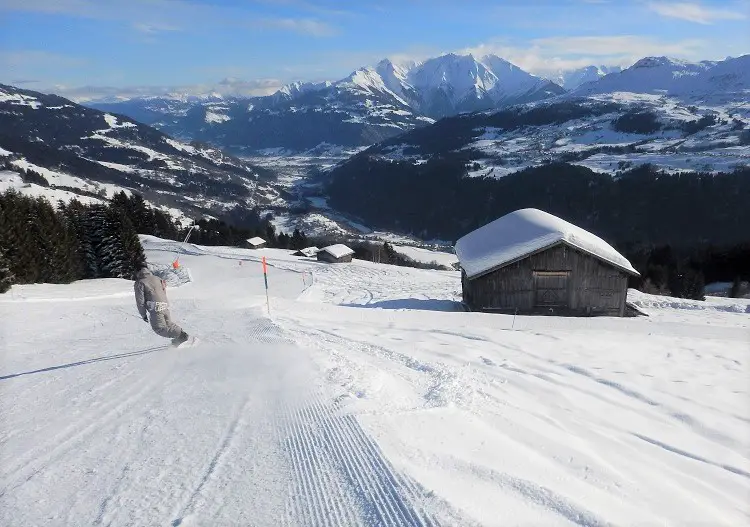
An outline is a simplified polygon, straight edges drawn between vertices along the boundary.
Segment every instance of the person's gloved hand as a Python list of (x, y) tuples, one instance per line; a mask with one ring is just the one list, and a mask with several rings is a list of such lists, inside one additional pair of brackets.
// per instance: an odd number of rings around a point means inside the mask
[(148, 322), (148, 319), (147, 315), (143, 315), (143, 320), (146, 322)]

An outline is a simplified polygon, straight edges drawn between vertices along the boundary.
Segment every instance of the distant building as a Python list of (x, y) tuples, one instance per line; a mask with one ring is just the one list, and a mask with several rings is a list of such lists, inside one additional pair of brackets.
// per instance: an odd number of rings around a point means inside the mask
[(625, 258), (606, 242), (593, 234), (562, 219), (537, 209), (522, 209), (506, 215), (466, 235), (457, 241), (455, 248), (462, 270), (463, 302), (473, 311), (511, 313), (577, 315), (606, 315), (623, 316), (625, 312), (628, 276), (639, 274)]
[(317, 260), (332, 263), (336, 263), (351, 262), (354, 252), (352, 249), (342, 244), (336, 244), (324, 248), (317, 252)]
[(267, 242), (263, 239), (259, 237), (254, 237), (247, 240), (246, 239), (246, 244), (247, 242), (249, 248), (254, 249), (258, 249), (265, 248), (267, 244)]
[(308, 247), (297, 251), (293, 253), (294, 256), (313, 257), (317, 255), (320, 250), (316, 247), (312, 246), (313, 247)]

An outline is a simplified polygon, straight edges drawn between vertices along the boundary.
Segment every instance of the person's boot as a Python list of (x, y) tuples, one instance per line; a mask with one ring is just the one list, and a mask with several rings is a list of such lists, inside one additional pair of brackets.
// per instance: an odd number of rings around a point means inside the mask
[(183, 343), (189, 339), (188, 334), (185, 332), (183, 330), (179, 336), (172, 339), (172, 344), (173, 346), (177, 346)]

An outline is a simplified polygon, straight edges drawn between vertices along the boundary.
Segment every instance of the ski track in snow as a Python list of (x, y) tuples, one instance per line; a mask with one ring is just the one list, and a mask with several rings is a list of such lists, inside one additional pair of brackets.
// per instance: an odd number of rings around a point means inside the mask
[(313, 394), (308, 404), (301, 405), (289, 415), (286, 444), (292, 458), (295, 476), (289, 509), (295, 512), (292, 517), (301, 517), (300, 512), (307, 511), (310, 515), (310, 525), (412, 526), (425, 527), (436, 525), (428, 513), (417, 504), (422, 491), (395, 471), (374, 442), (365, 433), (354, 416), (342, 412), (318, 394)]
[[(17, 465), (4, 468), (11, 482), (0, 490), (0, 498), (27, 482), (33, 479), (36, 475), (54, 465), (55, 461), (80, 446), (87, 436), (107, 428), (115, 422), (122, 419), (144, 396), (157, 387), (170, 371), (163, 366), (148, 377), (140, 379), (128, 386), (121, 394), (122, 399), (115, 399), (104, 403), (103, 407), (88, 414), (85, 418), (75, 422), (53, 437), (38, 449), (33, 449), (24, 456), (17, 460)], [(161, 346), (153, 349), (167, 349)]]

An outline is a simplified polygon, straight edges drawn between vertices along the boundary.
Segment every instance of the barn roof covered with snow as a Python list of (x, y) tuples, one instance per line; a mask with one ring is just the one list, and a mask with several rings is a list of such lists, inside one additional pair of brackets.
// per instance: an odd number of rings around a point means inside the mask
[(252, 246), (259, 246), (264, 244), (267, 242), (262, 238), (258, 237), (254, 237), (247, 240), (246, 241)]
[(299, 254), (307, 257), (311, 257), (316, 255), (320, 250), (320, 249), (314, 246), (304, 248), (297, 251), (295, 254)]
[(565, 243), (627, 272), (638, 275), (630, 262), (605, 241), (591, 233), (558, 217), (537, 209), (528, 208), (512, 212), (464, 236), (457, 241), (455, 251), (468, 278), (474, 278), (505, 266), (532, 254), (560, 243)]
[(335, 258), (342, 258), (354, 254), (354, 251), (350, 248), (343, 244), (337, 244), (328, 246), (320, 250), (321, 252), (325, 252), (329, 254)]

